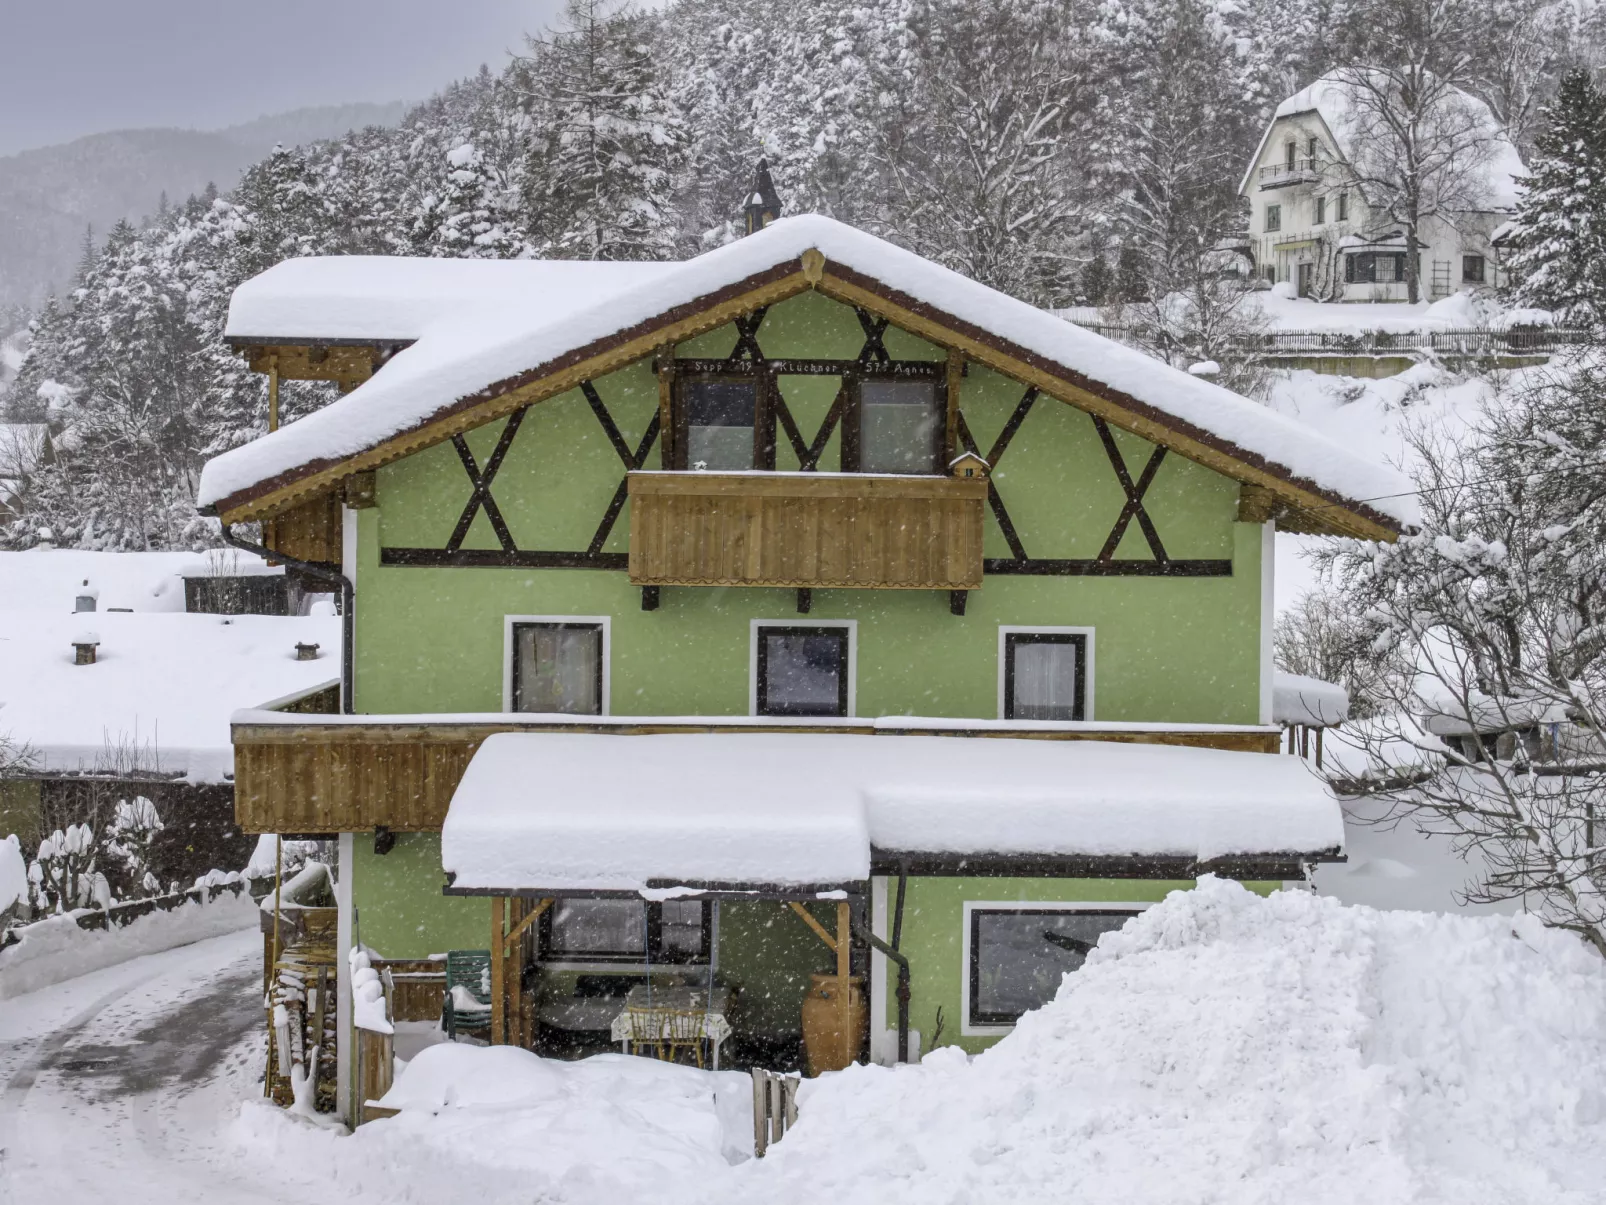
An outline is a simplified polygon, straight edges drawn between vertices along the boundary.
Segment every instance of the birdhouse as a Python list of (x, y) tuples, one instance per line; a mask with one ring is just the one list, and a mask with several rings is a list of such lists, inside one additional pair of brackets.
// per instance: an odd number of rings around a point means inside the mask
[(74, 665), (90, 665), (96, 663), (99, 640), (98, 634), (91, 632), (85, 632), (80, 634), (72, 640), (75, 656)]
[(957, 478), (985, 478), (989, 475), (990, 467), (985, 459), (970, 451), (965, 451), (951, 461), (949, 467), (951, 475)]
[(318, 658), (320, 646), (318, 643), (310, 643), (298, 642), (295, 647), (297, 661), (310, 661)]

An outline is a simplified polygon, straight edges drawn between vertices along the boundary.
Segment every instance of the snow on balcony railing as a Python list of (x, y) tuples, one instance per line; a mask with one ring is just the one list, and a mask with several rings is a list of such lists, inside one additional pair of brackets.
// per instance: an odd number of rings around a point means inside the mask
[(1317, 160), (1307, 157), (1297, 159), (1292, 162), (1283, 162), (1261, 167), (1258, 172), (1258, 178), (1261, 189), (1265, 189), (1315, 179), (1317, 172)]

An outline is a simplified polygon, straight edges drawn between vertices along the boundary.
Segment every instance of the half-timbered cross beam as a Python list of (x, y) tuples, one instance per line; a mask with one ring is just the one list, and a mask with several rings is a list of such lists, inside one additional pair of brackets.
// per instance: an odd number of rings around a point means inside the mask
[(1166, 448), (1155, 447), (1138, 480), (1134, 482), (1121, 452), (1107, 424), (1102, 418), (1094, 416), (1093, 421), (1104, 448), (1126, 496), (1126, 500), (1114, 526), (1097, 558), (1103, 564), (1111, 561), (1131, 521), (1136, 518), (1156, 562), (1163, 565), (1170, 560), (1151, 518), (1144, 507), (1143, 499), (1165, 457)]
[(451, 441), (473, 485), (471, 496), (447, 544), (447, 551), (454, 552), (460, 549), (478, 512), (483, 509), (504, 551), (516, 551), (516, 544), (490, 491), (490, 487), (508, 452), (529, 407), (521, 407), (509, 416), (496, 445), (484, 468), (479, 467), (462, 433), (454, 435)]

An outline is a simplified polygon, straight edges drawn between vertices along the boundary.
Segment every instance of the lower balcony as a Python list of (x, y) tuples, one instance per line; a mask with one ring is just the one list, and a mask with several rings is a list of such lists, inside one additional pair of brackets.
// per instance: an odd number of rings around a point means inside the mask
[(485, 737), (501, 732), (593, 732), (628, 737), (670, 733), (840, 733), (869, 739), (920, 736), (1140, 743), (1276, 754), (1282, 730), (1264, 726), (1051, 721), (1026, 722), (908, 717), (786, 720), (742, 717), (566, 717), (506, 714), (334, 716), (257, 711), (237, 713), (233, 726), (236, 819), (243, 831), (255, 833), (320, 834), (387, 829), (398, 832), (439, 830), (459, 781)]
[(910, 476), (810, 473), (635, 472), (629, 478), (631, 509), (629, 569), (631, 583), (642, 586), (695, 585), (972, 590), (983, 585), (983, 515), (987, 494), (986, 476)]

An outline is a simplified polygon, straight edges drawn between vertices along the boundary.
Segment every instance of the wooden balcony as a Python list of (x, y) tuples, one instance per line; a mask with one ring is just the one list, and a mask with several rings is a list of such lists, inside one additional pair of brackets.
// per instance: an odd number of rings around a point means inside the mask
[(486, 737), (499, 732), (603, 732), (625, 737), (666, 733), (733, 732), (832, 732), (872, 737), (925, 736), (1109, 741), (1213, 748), (1238, 752), (1277, 753), (1282, 733), (1277, 727), (1188, 725), (1147, 728), (1141, 724), (1089, 722), (1015, 725), (994, 721), (909, 718), (776, 721), (743, 717), (522, 717), (516, 714), (473, 714), (457, 716), (313, 716), (264, 711), (240, 715), (234, 724), (236, 821), (243, 831), (255, 833), (316, 834), (369, 831), (381, 826), (399, 832), (440, 830), (453, 794), (472, 756)]
[(982, 540), (987, 478), (810, 473), (634, 472), (628, 481), (631, 506), (629, 573), (632, 584), (968, 590), (982, 586)]

